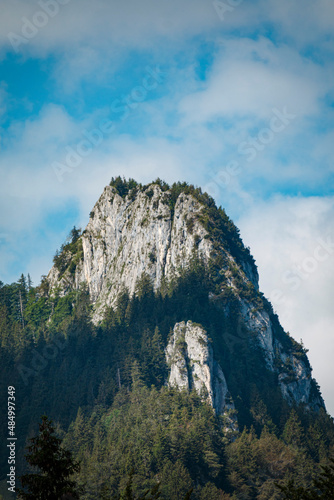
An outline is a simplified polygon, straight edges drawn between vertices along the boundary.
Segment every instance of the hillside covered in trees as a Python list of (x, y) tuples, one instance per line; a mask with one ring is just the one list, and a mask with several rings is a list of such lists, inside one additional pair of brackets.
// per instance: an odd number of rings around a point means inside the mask
[[(159, 483), (162, 499), (183, 499), (191, 489), (191, 499), (287, 499), (276, 484), (310, 488), (334, 452), (334, 427), (332, 419), (326, 412), (317, 383), (312, 378), (306, 350), (283, 330), (270, 304), (258, 289), (256, 266), (249, 249), (245, 248), (235, 225), (207, 194), (187, 184), (168, 185), (159, 180), (146, 186), (118, 178), (112, 181), (91, 212), (90, 222), (84, 232), (75, 228), (54, 259), (54, 268), (34, 287), (29, 277), (21, 276), (16, 283), (0, 285), (1, 394), (6, 397), (8, 385), (16, 387), (17, 476), (28, 471), (23, 452), (28, 439), (35, 435), (41, 415), (46, 413), (56, 424), (56, 430), (64, 445), (82, 465), (76, 479), (84, 489), (83, 499), (114, 498), (124, 493), (131, 476), (133, 493), (138, 496)], [(217, 392), (214, 371), (223, 375), (225, 409), (218, 413), (210, 402), (210, 388), (206, 379), (196, 380), (206, 368), (212, 373), (212, 400)], [(175, 338), (175, 324), (198, 324), (204, 334), (201, 339)], [(191, 342), (207, 356), (196, 373), (190, 355)], [(2, 446), (0, 455), (3, 492), (8, 468), (6, 448)], [(182, 364), (187, 387), (169, 383), (171, 370), (182, 374)], [(166, 359), (166, 348), (173, 340), (177, 350), (172, 362)], [(7, 438), (7, 414), (1, 413), (2, 442)], [(187, 250), (180, 261), (176, 257), (181, 248)], [(104, 265), (100, 276), (95, 272)]]

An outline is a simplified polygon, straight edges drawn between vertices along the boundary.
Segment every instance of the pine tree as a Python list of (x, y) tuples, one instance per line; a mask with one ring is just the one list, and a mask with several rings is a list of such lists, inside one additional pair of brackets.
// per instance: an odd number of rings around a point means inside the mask
[(77, 229), (76, 226), (74, 226), (71, 231), (68, 238), (69, 239), (71, 243), (75, 243), (77, 241), (81, 234), (81, 228)]
[(314, 480), (314, 486), (319, 492), (318, 496), (311, 497), (313, 498), (318, 498), (324, 500), (329, 500), (334, 499), (334, 460), (332, 457), (330, 460), (330, 464), (322, 467), (322, 471), (320, 477)]
[(80, 468), (78, 463), (73, 461), (71, 452), (66, 450), (61, 447), (61, 439), (56, 437), (54, 428), (51, 421), (46, 416), (42, 416), (42, 422), (39, 426), (39, 435), (31, 439), (31, 444), (28, 448), (28, 453), (26, 457), (27, 462), (33, 467), (39, 469), (37, 472), (26, 474), (21, 477), (22, 488), (17, 488), (18, 498), (25, 500), (58, 500), (67, 498), (80, 499), (76, 483), (69, 478), (73, 473), (78, 472)]
[(301, 449), (305, 447), (305, 438), (302, 426), (297, 414), (295, 410), (292, 408), (289, 418), (286, 423), (282, 436), (282, 437), (286, 444), (290, 445), (293, 447)]
[(183, 465), (181, 460), (178, 460), (174, 463), (168, 460), (166, 460), (164, 468), (162, 472), (162, 489), (163, 495), (167, 498), (178, 500), (184, 500), (189, 499), (191, 494), (192, 488), (192, 481), (188, 471)]
[(29, 273), (28, 272), (27, 279), (27, 288), (29, 292), (31, 290), (33, 286), (33, 282), (32, 281)]
[(11, 345), (10, 327), (8, 323), (8, 316), (7, 309), (5, 305), (0, 305), (0, 345), (2, 348), (6, 348), (10, 349)]

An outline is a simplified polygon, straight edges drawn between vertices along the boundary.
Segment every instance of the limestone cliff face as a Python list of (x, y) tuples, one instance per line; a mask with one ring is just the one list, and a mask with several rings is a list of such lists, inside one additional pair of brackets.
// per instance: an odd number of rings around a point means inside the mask
[(251, 303), (243, 299), (240, 299), (240, 310), (243, 317), (245, 326), (252, 332), (256, 332), (259, 343), (264, 352), (266, 363), (269, 369), (273, 371), (274, 356), (273, 339), (273, 335), (270, 318), (267, 312), (263, 310), (259, 310)]
[(317, 409), (325, 406), (322, 397), (312, 391), (312, 386), (315, 382), (312, 378), (312, 372), (309, 364), (295, 355), (284, 352), (283, 348), (279, 342), (276, 342), (279, 362), (278, 373), (278, 379), (280, 388), (285, 399), (290, 403), (301, 403), (312, 409)]
[[(124, 286), (130, 293), (134, 293), (137, 279), (144, 273), (150, 277), (155, 289), (160, 287), (163, 279), (169, 280), (178, 275), (180, 270), (187, 265), (194, 254), (208, 263), (212, 251), (213, 245), (208, 237), (208, 233), (198, 219), (204, 207), (192, 195), (180, 194), (177, 199), (172, 213), (169, 203), (169, 192), (163, 191), (156, 183), (132, 197), (121, 198), (113, 187), (107, 186), (91, 213), (91, 218), (81, 237), (83, 250), (83, 257), (72, 274), (67, 270), (62, 276), (54, 265), (48, 276), (51, 289), (59, 288), (62, 295), (71, 289), (78, 289), (82, 283), (86, 283), (95, 309), (93, 320), (97, 322), (102, 319), (105, 308), (114, 304), (117, 297)], [(257, 287), (257, 273), (248, 267), (248, 275), (240, 268), (245, 280), (253, 281)]]
[(172, 335), (166, 349), (166, 358), (170, 371), (168, 381), (169, 386), (174, 386), (188, 391), (193, 389), (204, 398), (208, 400), (214, 409), (217, 415), (227, 414), (229, 410), (234, 410), (234, 404), (228, 389), (224, 374), (220, 366), (213, 356), (213, 350), (206, 332), (201, 325), (197, 325), (190, 321), (175, 324)]

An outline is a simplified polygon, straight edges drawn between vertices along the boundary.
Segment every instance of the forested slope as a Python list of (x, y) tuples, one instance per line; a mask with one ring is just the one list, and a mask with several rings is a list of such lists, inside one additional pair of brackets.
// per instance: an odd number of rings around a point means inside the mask
[[(102, 319), (96, 320), (97, 297), (93, 301), (90, 283), (75, 278), (83, 273), (87, 249), (96, 247), (88, 227), (84, 236), (75, 227), (60, 252), (56, 252), (55, 263), (62, 271), (43, 278), (40, 285), (35, 287), (23, 276), (14, 284), (0, 286), (1, 366), (1, 394), (6, 397), (8, 385), (15, 386), (17, 403), (18, 475), (26, 469), (22, 451), (28, 438), (35, 434), (40, 416), (45, 413), (55, 421), (64, 443), (82, 463), (79, 480), (86, 488), (85, 499), (108, 498), (124, 490), (132, 470), (134, 489), (138, 494), (160, 481), (163, 499), (181, 499), (193, 487), (193, 499), (244, 498), (274, 499), (283, 497), (274, 482), (285, 484), (291, 477), (300, 485), (308, 486), (332, 453), (334, 444), (334, 428), (332, 420), (326, 413), (317, 384), (311, 377), (311, 371), (305, 349), (284, 332), (269, 303), (257, 289), (255, 264), (233, 224), (208, 196), (186, 184), (177, 184), (171, 188), (161, 182), (145, 187), (115, 178), (111, 186), (119, 213), (126, 209), (131, 215), (131, 204), (140, 199), (156, 205), (158, 222), (160, 199), (168, 200), (169, 228), (173, 248), (173, 233), (189, 246), (189, 259), (157, 282), (159, 248), (150, 258), (151, 247), (147, 246), (147, 267), (139, 272), (132, 291), (121, 283), (116, 297), (104, 305)], [(200, 394), (192, 387), (182, 391), (167, 384), (171, 366), (167, 361), (165, 350), (176, 324), (190, 321), (206, 332), (214, 360), (224, 373), (231, 402), (230, 411), (215, 413), (205, 393)], [(1, 448), (1, 467), (3, 480), (7, 472), (7, 449)], [(191, 203), (194, 208), (193, 218), (182, 221), (182, 209)], [(6, 439), (6, 414), (1, 415), (2, 440)], [(187, 345), (181, 340), (178, 347), (188, 361)], [(296, 366), (304, 368), (303, 376), (298, 378)], [(102, 231), (96, 245), (104, 247)], [(164, 269), (170, 269), (166, 247), (166, 256)], [(231, 416), (237, 420), (237, 426), (231, 426)], [(92, 241), (89, 247), (84, 241), (85, 236)]]

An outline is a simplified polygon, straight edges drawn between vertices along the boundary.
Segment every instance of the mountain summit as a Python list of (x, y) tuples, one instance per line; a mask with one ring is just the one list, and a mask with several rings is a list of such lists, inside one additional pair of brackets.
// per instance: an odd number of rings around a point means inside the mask
[(248, 249), (244, 247), (238, 230), (222, 208), (217, 208), (212, 198), (198, 189), (181, 182), (170, 186), (159, 180), (143, 187), (134, 181), (116, 178), (107, 186), (90, 214), (90, 221), (81, 235), (79, 231), (55, 258), (55, 263), (47, 277), (50, 293), (63, 296), (86, 285), (93, 308), (92, 319), (96, 325), (102, 321), (108, 308), (116, 306), (119, 295), (126, 290), (130, 296), (136, 295), (136, 288), (143, 275), (149, 280), (155, 293), (166, 295), (194, 263), (203, 265), (205, 280), (202, 285), (209, 301), (224, 314), (225, 321), (218, 327), (216, 345), (211, 346), (203, 324), (200, 330), (192, 325), (191, 318), (186, 318), (181, 329), (187, 333), (181, 335), (179, 326), (175, 324), (166, 352), (170, 371), (169, 384), (188, 389), (195, 387), (200, 392), (204, 388), (213, 406), (219, 414), (234, 407), (233, 398), (229, 390), (222, 367), (214, 356), (214, 351), (225, 350), (224, 361), (233, 376), (233, 364), (228, 358), (238, 355), (238, 347), (248, 344), (254, 351), (258, 348), (263, 365), (271, 374), (284, 399), (290, 404), (303, 404), (308, 408), (316, 409), (325, 406), (315, 382), (311, 376), (311, 369), (304, 348), (284, 332), (270, 304), (258, 290), (258, 274), (255, 262)]
[(137, 281), (144, 272), (151, 279), (155, 292), (165, 283), (180, 275), (181, 270), (186, 268), (195, 255), (207, 265), (216, 257), (222, 265), (218, 272), (232, 285), (234, 280), (230, 267), (235, 266), (238, 276), (242, 279), (246, 286), (258, 288), (258, 275), (254, 261), (248, 250), (244, 248), (237, 229), (222, 210), (216, 208), (212, 199), (206, 194), (185, 184), (176, 184), (171, 188), (161, 181), (143, 187), (131, 180), (127, 182), (116, 179), (107, 186), (90, 214), (90, 221), (75, 245), (66, 245), (48, 276), (51, 288), (59, 287), (62, 292), (79, 288), (82, 283), (87, 284), (91, 300), (94, 304), (94, 322), (102, 319), (104, 310), (113, 304), (124, 286), (133, 295)]

